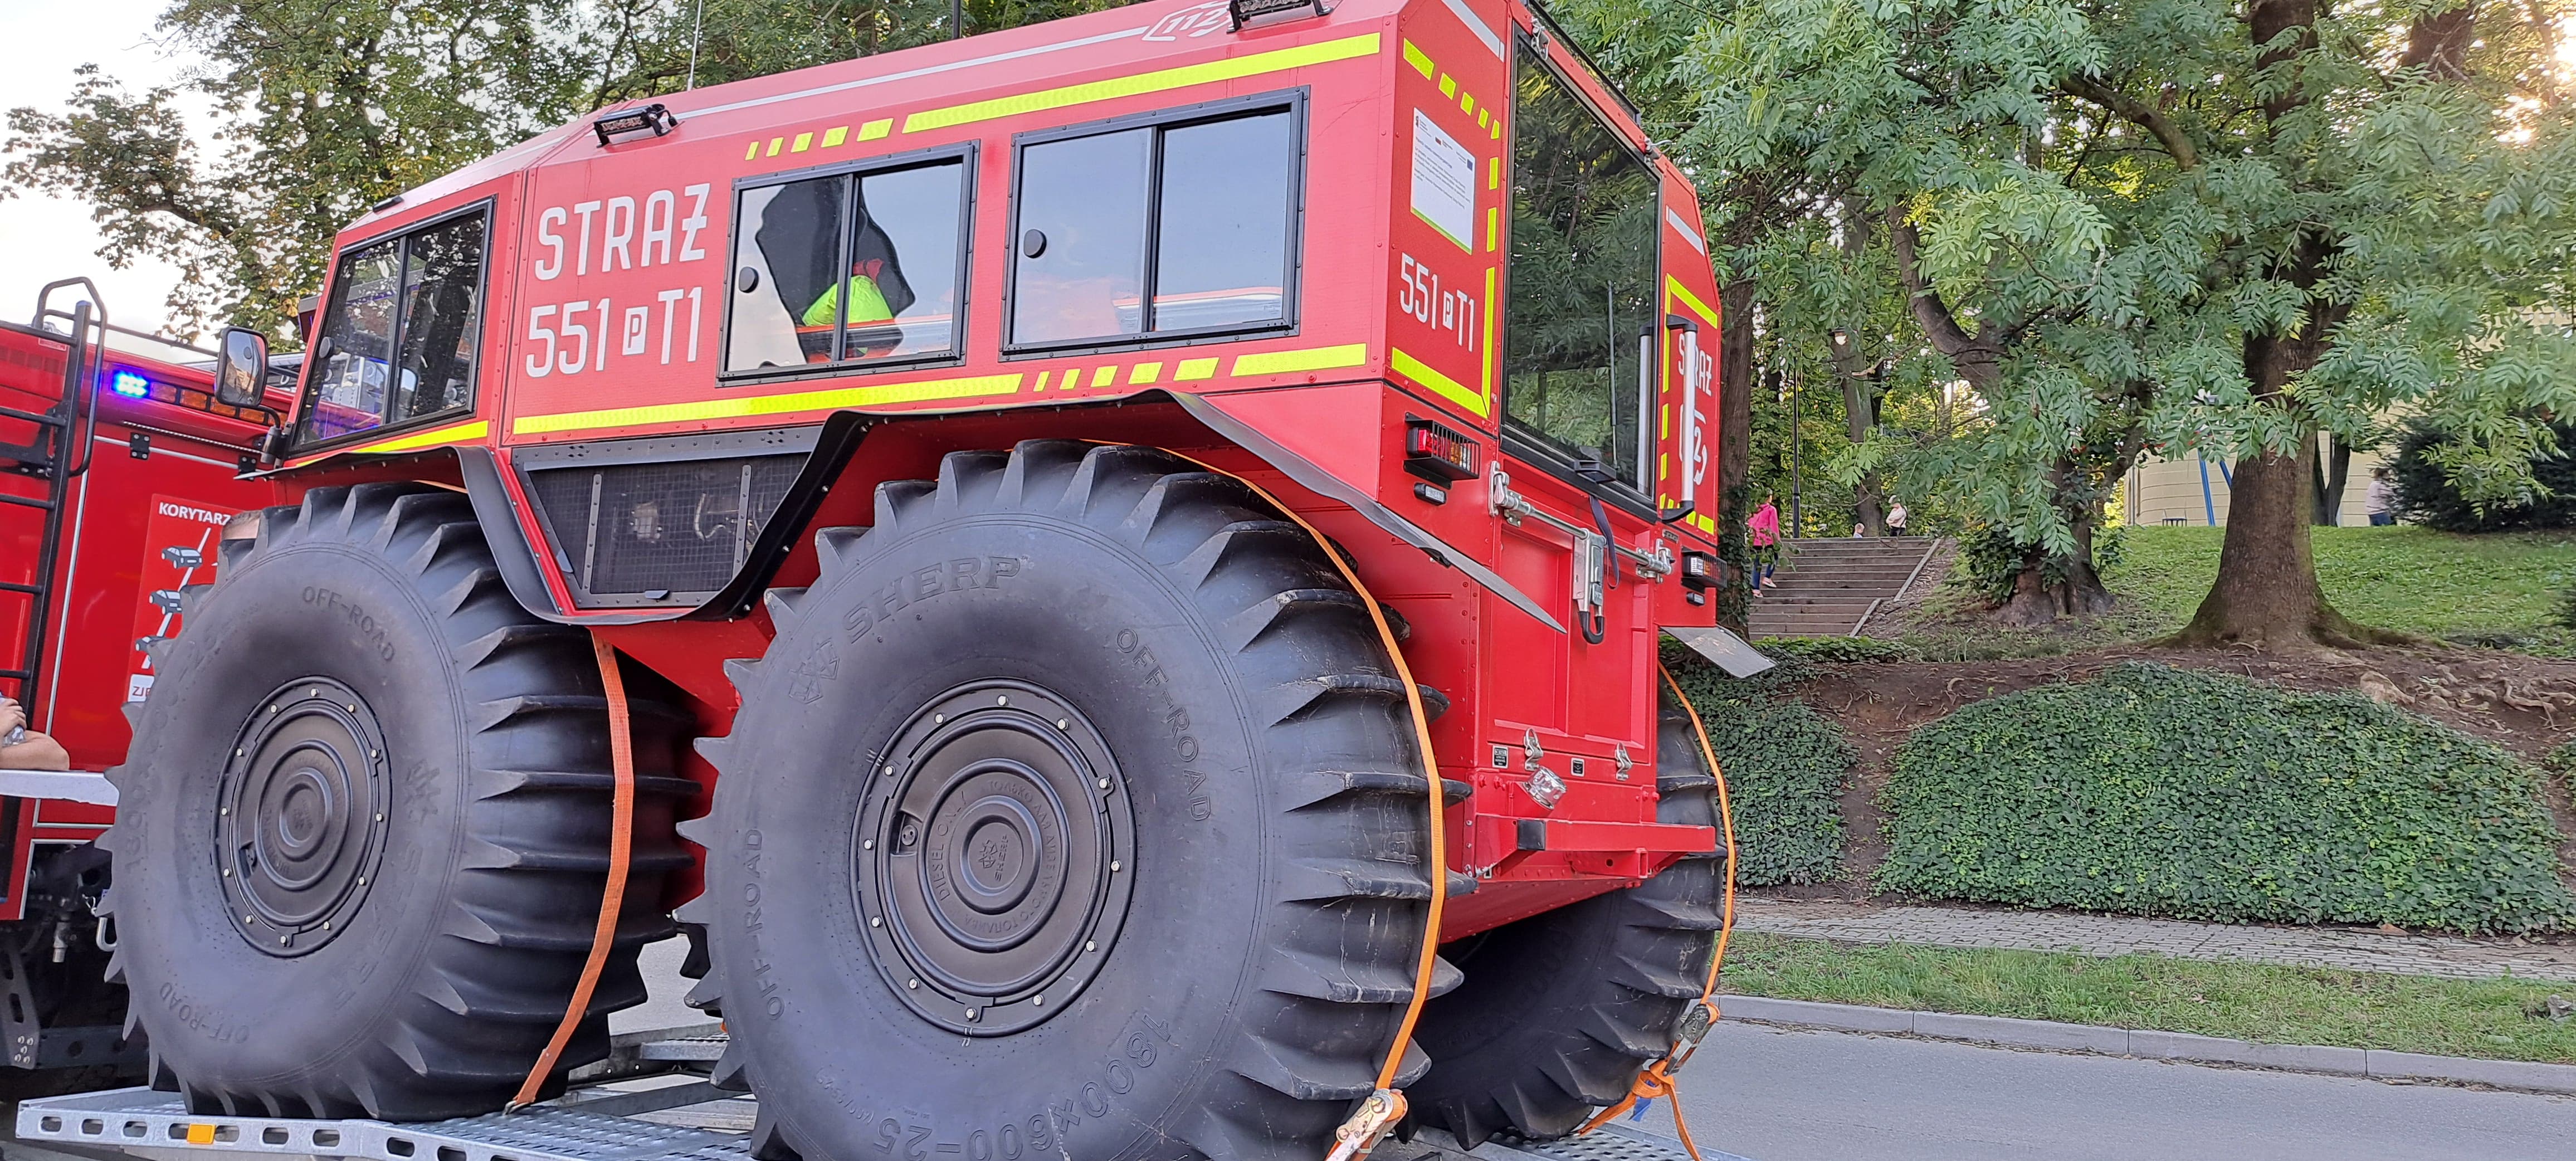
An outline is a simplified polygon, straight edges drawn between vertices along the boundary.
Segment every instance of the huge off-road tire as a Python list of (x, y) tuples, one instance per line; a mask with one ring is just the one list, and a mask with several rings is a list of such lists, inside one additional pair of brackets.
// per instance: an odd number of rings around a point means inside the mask
[[(1497, 928), (1449, 946), (1443, 953), (1467, 975), (1464, 984), (1427, 1004), (1416, 1035), (1435, 1066), (1408, 1094), (1417, 1122), (1449, 1130), (1471, 1147), (1501, 1133), (1538, 1140), (1562, 1137), (1579, 1127), (1595, 1108), (1614, 1103), (1627, 1093), (1642, 1067), (1670, 1048), (1676, 1020), (1702, 990), (1720, 916), (1724, 855), (1687, 858), (1646, 882)], [(1685, 712), (1667, 692), (1660, 701), (1657, 760), (1660, 822), (1716, 826), (1715, 782)]]
[(1374, 1077), (1409, 998), (1429, 900), (1425, 791), (1404, 692), (1360, 602), (1315, 541), (1236, 481), (1147, 449), (1038, 440), (1005, 452), (951, 453), (937, 479), (880, 486), (872, 528), (821, 531), (814, 586), (770, 594), (777, 635), (763, 660), (734, 666), (744, 702), (730, 738), (700, 743), (720, 771), (712, 816), (682, 828), (711, 849), (707, 893), (680, 916), (707, 925), (713, 969), (694, 1001), (721, 1007), (732, 1037), (716, 1081), (747, 1084), (760, 1098), (754, 1149), (763, 1159), (1312, 1159)]
[[(217, 584), (189, 595), (187, 630), (160, 649), (127, 763), (109, 774), (121, 794), (116, 823), (104, 841), (117, 866), (108, 902), (121, 937), (114, 968), (133, 996), (128, 1022), (148, 1032), (156, 1085), (181, 1090), (198, 1112), (430, 1119), (495, 1111), (521, 1082), (563, 1016), (591, 943), (608, 863), (612, 785), (606, 705), (595, 660), (583, 631), (534, 621), (506, 593), (464, 496), (418, 485), (378, 484), (313, 490), (300, 506), (267, 509), (255, 541), (228, 541)], [(671, 775), (687, 724), (667, 702), (633, 702), (639, 794), (634, 861), (616, 948), (562, 1067), (604, 1056), (607, 1013), (645, 998), (634, 952), (671, 929), (657, 902), (661, 875), (688, 859), (669, 834), (670, 802), (693, 785)]]

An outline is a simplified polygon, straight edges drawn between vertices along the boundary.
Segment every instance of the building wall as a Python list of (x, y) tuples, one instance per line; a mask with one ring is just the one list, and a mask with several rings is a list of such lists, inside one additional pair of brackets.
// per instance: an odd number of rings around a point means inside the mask
[[(2226, 474), (2218, 462), (2205, 462), (2206, 502), (2203, 490), (2204, 462), (2194, 455), (2176, 459), (2150, 459), (2133, 468), (2124, 481), (2122, 491), (2124, 523), (2131, 525), (2225, 525), (2231, 496)], [(2337, 522), (2347, 526), (2366, 525), (2365, 498), (2372, 468), (2387, 462), (2388, 453), (2374, 449), (2353, 454)]]

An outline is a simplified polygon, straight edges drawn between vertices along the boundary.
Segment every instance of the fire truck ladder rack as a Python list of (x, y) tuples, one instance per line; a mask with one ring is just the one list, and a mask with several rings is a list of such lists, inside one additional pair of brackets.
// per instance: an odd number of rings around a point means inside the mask
[[(62, 389), (52, 408), (38, 413), (0, 406), (0, 418), (33, 425), (37, 431), (33, 444), (0, 443), (0, 472), (32, 476), (46, 482), (42, 499), (0, 493), (0, 505), (34, 508), (44, 512), (44, 529), (24, 580), (0, 579), (0, 593), (20, 596), (25, 619), (24, 653), (14, 668), (0, 668), (0, 682), (7, 682), (13, 698), (36, 712), (47, 626), (60, 564), (58, 546), (72, 479), (86, 470), (98, 414), (92, 396), (106, 316), (96, 287), (85, 277), (53, 281), (41, 290), (34, 325), (39, 331), (57, 319), (69, 327), (59, 335), (67, 347)], [(52, 306), (54, 292), (73, 287), (84, 289), (88, 296), (67, 311)]]
[[(565, 1097), (520, 1111), (412, 1125), (360, 1119), (309, 1119), (189, 1114), (179, 1094), (134, 1088), (34, 1099), (19, 1104), (9, 1156), (30, 1161), (66, 1161), (128, 1153), (155, 1161), (174, 1161), (180, 1154), (336, 1157), (377, 1161), (748, 1161), (754, 1099), (716, 1090), (697, 1076), (718, 1058), (726, 1040), (717, 1024), (616, 1035), (609, 1060), (577, 1070)], [(1491, 1141), (1465, 1152), (1438, 1131), (1425, 1131), (1410, 1142), (1386, 1141), (1372, 1156), (1383, 1161), (1689, 1161), (1678, 1140), (1616, 1121), (1586, 1137), (1543, 1143)], [(616, 1090), (605, 1086), (651, 1078), (679, 1081), (662, 1087)], [(665, 1112), (677, 1121), (740, 1126), (736, 1132), (644, 1119)], [(1744, 1161), (1729, 1154), (1703, 1151), (1704, 1161)]]

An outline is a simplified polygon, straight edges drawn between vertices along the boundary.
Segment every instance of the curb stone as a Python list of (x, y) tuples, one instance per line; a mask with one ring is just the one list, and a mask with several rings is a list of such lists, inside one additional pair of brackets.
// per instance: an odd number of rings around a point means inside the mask
[(2195, 1063), (2226, 1064), (2285, 1071), (2394, 1080), (2453, 1082), (2545, 1093), (2576, 1095), (2576, 1065), (2495, 1060), (2328, 1046), (2270, 1044), (2210, 1036), (2025, 1019), (1912, 1011), (1868, 1006), (1724, 994), (1719, 998), (1725, 1017), (1747, 1022), (1859, 1032), (1909, 1035), (2006, 1046)]

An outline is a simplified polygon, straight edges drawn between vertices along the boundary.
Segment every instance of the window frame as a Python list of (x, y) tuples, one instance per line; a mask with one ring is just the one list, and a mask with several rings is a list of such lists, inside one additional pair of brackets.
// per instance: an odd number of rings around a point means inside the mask
[[(723, 387), (957, 365), (966, 361), (971, 304), (972, 260), (980, 142), (969, 141), (736, 178), (729, 192), (726, 260), (721, 286), (725, 303), (718, 344), (716, 386)], [(961, 167), (958, 242), (954, 256), (957, 306), (952, 323), (952, 344), (948, 351), (872, 359), (849, 359), (777, 367), (725, 370), (733, 331), (742, 196), (749, 190), (829, 177), (850, 176), (853, 185), (864, 176), (932, 165), (954, 159)], [(851, 222), (843, 220), (838, 246), (845, 255), (852, 243)]]
[[(1520, 128), (1515, 80), (1505, 150), (1504, 248), (1500, 281), (1502, 296), (1497, 324), (1500, 367), (1496, 412), (1503, 451), (1635, 515), (1656, 517), (1652, 494), (1661, 440), (1657, 434), (1656, 408), (1664, 381), (1664, 331), (1658, 324), (1649, 384), (1641, 388), (1639, 424), (1639, 471), (1647, 478), (1642, 486), (1622, 479), (1598, 485), (1576, 474), (1576, 462), (1548, 437), (1513, 417), (1509, 408), (1512, 370), (1509, 360), (1513, 272), (1508, 234), (1516, 218), (1516, 199), (1510, 196)], [(1610, 115), (1550, 56), (1550, 42), (1534, 38), (1525, 30), (1516, 30), (1514, 41), (1596, 120), (1653, 181), (1655, 202), (1650, 249), (1654, 259), (1649, 284), (1650, 299), (1659, 306), (1652, 315), (1661, 320), (1665, 271), (1662, 226), (1667, 194), (1665, 176)]]
[[(1010, 225), (1002, 288), (1003, 308), (1001, 356), (1005, 360), (1044, 358), (1234, 341), (1249, 337), (1296, 336), (1302, 329), (1303, 229), (1311, 143), (1308, 135), (1310, 86), (1218, 99), (1015, 134), (1011, 140)], [(1141, 297), (1150, 318), (1160, 251), (1159, 229), (1163, 186), (1163, 137), (1168, 131), (1269, 111), (1283, 111), (1289, 116), (1290, 141), (1282, 315), (1278, 320), (1112, 336), (1019, 343), (1013, 341), (1021, 247), (1025, 158), (1028, 148), (1061, 141), (1146, 128), (1155, 130), (1147, 165)]]
[[(479, 413), (482, 401), (481, 386), (486, 370), (485, 332), (491, 320), (492, 294), (493, 209), (497, 199), (488, 196), (473, 203), (341, 246), (333, 253), (328, 291), (308, 340), (299, 382), (296, 407), (289, 425), (289, 454), (297, 455), (455, 422), (458, 416)], [(463, 405), (314, 440), (303, 439), (305, 423), (317, 402), (322, 360), (311, 358), (312, 344), (318, 343), (345, 291), (340, 279), (341, 261), (348, 255), (388, 241), (397, 242), (395, 263), (398, 299), (402, 274), (407, 270), (411, 238), (471, 216), (481, 216), (484, 232), (476, 273), (473, 391)], [(387, 344), (398, 364), (407, 317), (398, 304)]]

